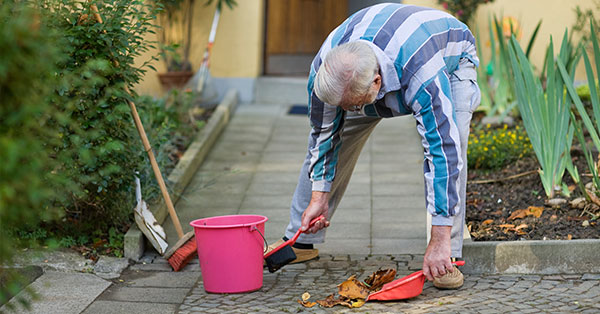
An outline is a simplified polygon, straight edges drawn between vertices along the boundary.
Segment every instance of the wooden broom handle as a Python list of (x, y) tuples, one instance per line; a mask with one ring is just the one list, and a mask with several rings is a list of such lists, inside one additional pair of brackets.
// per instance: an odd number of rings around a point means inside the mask
[[(183, 238), (184, 234), (180, 222), (176, 213), (159, 168), (153, 153), (146, 134), (138, 114), (134, 103), (127, 99), (129, 105), (133, 116), (136, 127), (143, 143), (143, 145), (149, 157), (153, 171), (160, 188), (171, 218), (175, 226), (179, 239)], [(103, 22), (96, 5), (92, 4), (91, 6), (91, 10), (98, 23), (102, 24)], [(125, 87), (126, 92), (130, 95), (129, 89)]]
[[(180, 222), (176, 213), (159, 168), (150, 145), (139, 116), (134, 103), (128, 99), (127, 101), (130, 107), (135, 123), (137, 129), (141, 138), (144, 147), (149, 157), (152, 167), (154, 174), (159, 185), (164, 199), (168, 209), (170, 216), (175, 226), (179, 239), (183, 238), (184, 234)], [(128, 89), (126, 88), (127, 93), (131, 95)]]

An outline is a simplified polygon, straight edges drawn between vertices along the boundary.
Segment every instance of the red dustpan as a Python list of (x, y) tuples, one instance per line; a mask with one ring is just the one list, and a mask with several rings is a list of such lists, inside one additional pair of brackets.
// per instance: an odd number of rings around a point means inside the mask
[[(404, 277), (385, 284), (380, 291), (369, 294), (366, 301), (373, 300), (379, 300), (383, 301), (390, 300), (398, 300), (412, 298), (421, 294), (423, 289), (424, 283), (426, 278), (421, 270)], [(462, 266), (466, 263), (463, 261), (452, 262), (455, 266)]]

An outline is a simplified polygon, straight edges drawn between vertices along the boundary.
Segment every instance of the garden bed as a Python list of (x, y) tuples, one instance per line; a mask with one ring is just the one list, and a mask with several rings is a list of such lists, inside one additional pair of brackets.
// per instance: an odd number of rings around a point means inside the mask
[[(534, 156), (528, 156), (495, 171), (469, 170), (469, 183), (467, 187), (467, 197), (466, 222), (474, 241), (552, 240), (591, 239), (600, 239), (600, 229), (594, 217), (600, 214), (599, 206), (592, 204), (573, 206), (573, 200), (582, 195), (574, 186), (569, 174), (565, 172), (564, 180), (572, 191), (570, 198), (558, 195), (567, 202), (552, 206), (547, 204), (545, 195), (540, 178), (536, 171), (539, 166)], [(580, 170), (586, 168), (584, 159), (575, 157), (574, 161)], [(519, 176), (513, 179), (505, 179), (512, 176)], [(489, 183), (481, 183), (481, 181), (494, 181)]]

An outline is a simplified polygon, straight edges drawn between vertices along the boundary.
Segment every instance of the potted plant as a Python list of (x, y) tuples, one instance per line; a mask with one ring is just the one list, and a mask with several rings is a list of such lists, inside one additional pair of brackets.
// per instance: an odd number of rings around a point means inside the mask
[[(158, 73), (160, 82), (166, 90), (183, 87), (193, 75), (192, 66), (190, 62), (190, 48), (192, 44), (192, 37), (195, 0), (156, 0), (156, 3), (162, 7), (163, 11), (159, 16), (159, 23), (161, 27), (159, 32), (160, 56), (165, 61), (167, 68), (167, 73)], [(216, 0), (217, 7), (220, 11), (224, 2), (230, 9), (236, 4), (235, 0)], [(205, 4), (207, 6), (211, 4), (215, 0), (207, 0)]]
[(158, 19), (159, 23), (161, 27), (158, 34), (159, 40), (160, 55), (166, 64), (167, 72), (158, 74), (162, 86), (167, 90), (174, 88), (180, 88), (192, 77), (193, 73), (189, 58), (189, 54), (192, 41), (192, 29), (194, 4), (195, 0), (157, 0), (157, 4), (161, 6), (163, 10)]

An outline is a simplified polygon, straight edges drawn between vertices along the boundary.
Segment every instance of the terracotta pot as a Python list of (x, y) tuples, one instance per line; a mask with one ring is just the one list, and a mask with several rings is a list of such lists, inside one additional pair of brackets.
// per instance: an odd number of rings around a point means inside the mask
[(193, 71), (177, 71), (173, 72), (160, 73), (158, 74), (159, 80), (161, 84), (166, 91), (176, 88), (182, 88), (188, 81), (192, 77), (194, 73)]

